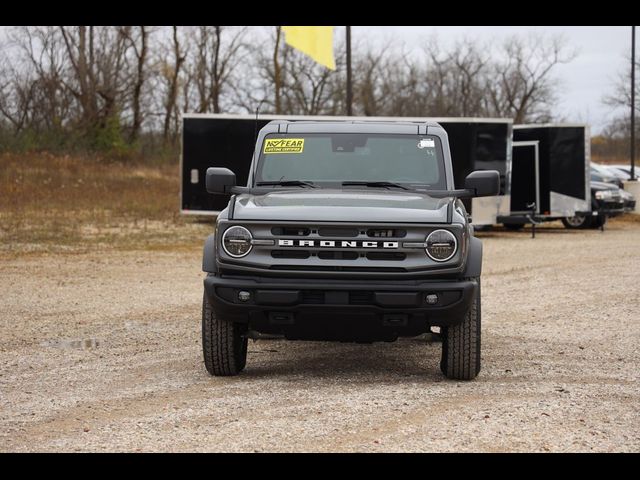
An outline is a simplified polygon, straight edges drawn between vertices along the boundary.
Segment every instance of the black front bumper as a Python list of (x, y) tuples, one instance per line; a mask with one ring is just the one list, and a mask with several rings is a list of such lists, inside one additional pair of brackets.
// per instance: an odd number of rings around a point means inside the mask
[(622, 200), (597, 200), (593, 212), (596, 212), (600, 215), (605, 215), (610, 217), (614, 217), (619, 215), (625, 212), (624, 203)]
[(624, 203), (624, 211), (625, 213), (634, 212), (636, 207), (636, 201), (634, 200), (626, 200)]
[[(398, 335), (418, 335), (427, 331), (430, 326), (447, 326), (461, 322), (475, 298), (477, 282), (473, 280), (391, 282), (387, 283), (358, 281), (310, 279), (278, 279), (258, 277), (221, 276), (209, 275), (204, 280), (205, 292), (216, 313), (236, 322), (249, 322), (252, 329), (262, 332), (284, 332), (293, 337), (305, 337), (304, 332), (315, 331), (314, 338), (321, 334), (323, 327), (352, 325), (354, 329), (389, 332), (393, 331)], [(239, 292), (249, 292), (250, 298), (244, 301), (239, 300)], [(437, 298), (434, 304), (434, 294)]]

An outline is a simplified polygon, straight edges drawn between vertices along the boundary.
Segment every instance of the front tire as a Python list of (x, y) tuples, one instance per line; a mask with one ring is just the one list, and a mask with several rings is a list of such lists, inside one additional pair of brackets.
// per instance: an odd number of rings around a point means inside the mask
[(214, 376), (236, 376), (245, 368), (246, 363), (248, 340), (245, 334), (246, 330), (242, 324), (236, 323), (216, 315), (205, 293), (203, 297), (202, 322), (202, 343), (205, 366), (208, 372)]
[(443, 344), (440, 369), (447, 378), (457, 380), (472, 380), (479, 374), (481, 367), (481, 287), (480, 278), (476, 277), (477, 287), (474, 299), (469, 310), (460, 324), (442, 328)]

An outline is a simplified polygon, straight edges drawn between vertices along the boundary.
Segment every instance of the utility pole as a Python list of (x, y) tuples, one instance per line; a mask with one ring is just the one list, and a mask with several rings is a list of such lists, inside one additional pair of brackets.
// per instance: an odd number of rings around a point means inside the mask
[(353, 101), (352, 70), (351, 42), (351, 26), (346, 26), (346, 73), (347, 77), (346, 96), (346, 113), (348, 117), (353, 115), (352, 105)]
[(632, 26), (632, 43), (631, 66), (631, 136), (630, 134), (631, 142), (630, 149), (631, 171), (631, 176), (630, 180), (632, 181), (636, 180), (635, 173), (635, 68), (636, 70), (635, 61), (635, 47), (636, 43), (635, 38), (635, 26)]

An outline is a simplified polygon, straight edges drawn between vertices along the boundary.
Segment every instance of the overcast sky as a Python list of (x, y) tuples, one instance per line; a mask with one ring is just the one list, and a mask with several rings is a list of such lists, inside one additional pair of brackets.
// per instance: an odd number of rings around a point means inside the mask
[(556, 66), (555, 75), (561, 81), (560, 100), (554, 112), (568, 121), (589, 123), (592, 127), (592, 134), (597, 134), (613, 115), (610, 108), (602, 104), (602, 98), (611, 91), (615, 79), (621, 70), (628, 66), (624, 56), (630, 54), (631, 40), (631, 27), (609, 26), (355, 26), (353, 30), (353, 40), (366, 38), (373, 43), (395, 39), (405, 42), (407, 46), (419, 49), (422, 41), (435, 33), (443, 44), (451, 43), (463, 38), (477, 39), (483, 42), (499, 42), (505, 37), (515, 34), (526, 34), (533, 31), (552, 36), (560, 34), (566, 38), (569, 48), (578, 50), (578, 55), (570, 64)]

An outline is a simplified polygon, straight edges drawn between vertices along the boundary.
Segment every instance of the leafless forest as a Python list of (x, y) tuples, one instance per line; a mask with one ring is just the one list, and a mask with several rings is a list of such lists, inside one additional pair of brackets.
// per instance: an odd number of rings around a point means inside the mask
[[(46, 150), (55, 152), (100, 151), (123, 156), (170, 154), (175, 151), (181, 113), (253, 113), (259, 108), (262, 113), (325, 115), (343, 115), (346, 111), (345, 47), (339, 31), (336, 43), (337, 71), (328, 71), (286, 45), (279, 27), (179, 26), (156, 27), (148, 26), (30, 26), (9, 28), (0, 48), (0, 151)], [(476, 116), (509, 117), (520, 123), (569, 119), (553, 108), (563, 90), (555, 74), (556, 66), (572, 61), (579, 53), (561, 37), (514, 36), (499, 44), (479, 42), (469, 37), (445, 47), (435, 37), (425, 37), (417, 53), (395, 41), (378, 48), (356, 39), (353, 52), (354, 114), (370, 116)], [(613, 123), (594, 148), (604, 154), (614, 148), (626, 149), (629, 129), (623, 118)], [(619, 81), (602, 100), (615, 108), (629, 103), (627, 72), (621, 72)]]

